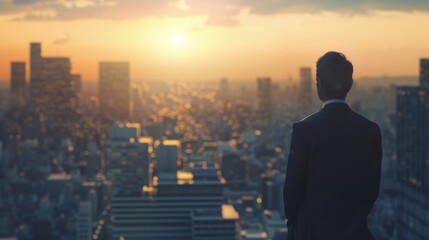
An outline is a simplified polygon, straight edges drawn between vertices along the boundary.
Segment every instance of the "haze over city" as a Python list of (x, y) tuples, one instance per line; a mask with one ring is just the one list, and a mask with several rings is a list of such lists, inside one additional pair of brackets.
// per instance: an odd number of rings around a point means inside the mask
[(299, 66), (312, 66), (321, 54), (329, 50), (343, 51), (355, 64), (355, 77), (373, 76), (417, 76), (419, 58), (429, 56), (429, 32), (423, 30), (423, 23), (429, 22), (429, 3), (415, 0), (411, 1), (330, 1), (322, 3), (318, 1), (212, 1), (135, 1), (131, 0), (119, 1), (84, 0), (74, 1), (65, 0), (59, 1), (21, 1), (0, 0), (0, 29), (2, 37), (0, 65), (0, 79), (5, 80), (10, 78), (8, 63), (12, 61), (28, 61), (28, 41), (44, 42), (43, 55), (71, 57), (73, 71), (81, 73), (83, 80), (97, 80), (97, 63), (102, 60), (127, 61), (131, 64), (131, 80), (153, 79), (162, 80), (203, 80), (227, 77), (233, 80), (251, 80), (258, 76), (269, 76), (275, 79), (297, 79)]
[[(328, 236), (358, 228), (380, 240), (429, 240), (429, 30), (429, 1), (423, 0), (215, 0), (0, 0), (0, 240), (208, 240), (293, 240), (295, 225), (302, 235), (310, 236), (310, 228), (300, 223), (300, 214), (311, 213), (319, 232)], [(358, 217), (358, 221), (344, 221), (350, 217)], [(320, 195), (307, 194), (320, 189)], [(345, 227), (349, 223), (359, 227)]]

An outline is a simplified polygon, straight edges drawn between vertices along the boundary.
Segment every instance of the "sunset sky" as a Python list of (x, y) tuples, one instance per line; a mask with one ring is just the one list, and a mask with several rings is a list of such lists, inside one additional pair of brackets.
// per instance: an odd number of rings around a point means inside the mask
[(254, 79), (260, 76), (269, 76), (275, 79), (297, 78), (300, 66), (314, 66), (318, 57), (328, 50), (342, 51), (355, 64), (355, 77), (388, 75), (393, 76), (418, 74), (418, 59), (429, 56), (429, 1), (420, 0), (257, 0), (110, 0), (0, 0), (0, 79), (9, 80), (10, 61), (28, 61), (30, 41), (42, 42), (43, 56), (70, 56), (74, 73), (81, 73), (84, 80), (98, 80), (98, 61), (129, 61), (131, 65), (131, 76), (133, 80), (141, 79), (204, 80), (225, 77), (234, 80)]

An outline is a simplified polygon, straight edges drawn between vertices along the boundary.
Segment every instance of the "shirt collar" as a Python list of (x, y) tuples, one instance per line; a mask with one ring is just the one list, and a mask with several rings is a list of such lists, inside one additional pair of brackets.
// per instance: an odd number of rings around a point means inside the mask
[(322, 106), (323, 109), (326, 105), (334, 103), (339, 103), (346, 104), (346, 103), (345, 99), (330, 99), (326, 101), (325, 101)]

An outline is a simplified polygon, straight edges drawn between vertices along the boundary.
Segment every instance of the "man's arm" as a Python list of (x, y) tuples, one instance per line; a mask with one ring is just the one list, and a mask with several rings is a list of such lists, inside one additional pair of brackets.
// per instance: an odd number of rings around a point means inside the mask
[(307, 154), (304, 142), (304, 137), (300, 129), (299, 123), (295, 123), (293, 126), (291, 145), (288, 160), (288, 164), (287, 168), (286, 177), (283, 194), (284, 194), (284, 204), (285, 216), (288, 220), (288, 225), (294, 224), (296, 220), (298, 213), (299, 206), (302, 202), (304, 197), (305, 192), (307, 169)]
[(374, 149), (372, 152), (372, 156), (370, 157), (367, 172), (368, 173), (367, 178), (368, 196), (366, 209), (368, 215), (369, 214), (378, 196), (379, 192), (381, 173), (382, 149), (382, 145), (381, 132), (379, 127), (377, 125), (374, 138)]

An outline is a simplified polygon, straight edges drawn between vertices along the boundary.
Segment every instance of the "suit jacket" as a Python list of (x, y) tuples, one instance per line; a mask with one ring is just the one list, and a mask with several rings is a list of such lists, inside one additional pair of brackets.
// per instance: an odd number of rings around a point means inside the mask
[(367, 226), (367, 217), (378, 195), (380, 182), (382, 151), (381, 134), (378, 125), (352, 111), (346, 103), (332, 103), (325, 106), (318, 112), (293, 125), (292, 139), (289, 156), (284, 191), (285, 216), (288, 220), (288, 226), (293, 225), (293, 235), (295, 240), (372, 240), (373, 238)]

